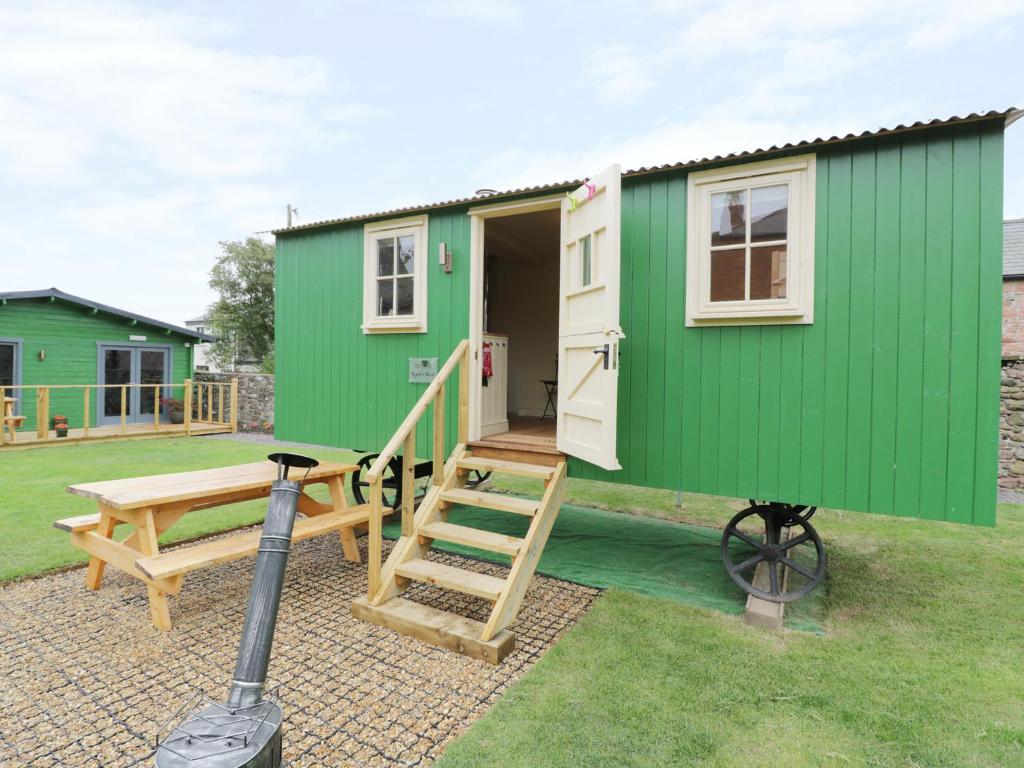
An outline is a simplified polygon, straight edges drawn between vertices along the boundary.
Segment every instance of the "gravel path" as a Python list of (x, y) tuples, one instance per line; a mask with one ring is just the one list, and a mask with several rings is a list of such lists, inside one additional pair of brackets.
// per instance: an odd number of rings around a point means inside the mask
[[(4, 619), (0, 626), (0, 765), (124, 767), (151, 764), (155, 734), (166, 719), (199, 691), (222, 701), (233, 666), (254, 561), (247, 559), (190, 574), (170, 609), (175, 628), (167, 634), (150, 627), (145, 590), (140, 582), (109, 568), (102, 591), (92, 592), (84, 588), (82, 568), (0, 588)], [(366, 590), (366, 566), (345, 561), (334, 535), (293, 544), (270, 671), (286, 715), (285, 758), (290, 766), (427, 766), (588, 610), (599, 591), (544, 577), (535, 577), (518, 618), (510, 628), (517, 636), (517, 649), (498, 667), (433, 647), (350, 617), (350, 602)], [(489, 607), (484, 601), (416, 584), (405, 593), (412, 599), (483, 620)], [(503, 576), (504, 567), (437, 553), (430, 558), (486, 573)], [(359, 541), (365, 559), (365, 537)]]

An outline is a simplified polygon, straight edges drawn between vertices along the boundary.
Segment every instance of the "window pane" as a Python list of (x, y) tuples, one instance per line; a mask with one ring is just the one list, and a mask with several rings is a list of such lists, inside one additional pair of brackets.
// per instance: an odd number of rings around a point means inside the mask
[(756, 247), (751, 249), (751, 262), (750, 299), (773, 299), (786, 297), (787, 261), (787, 249), (785, 245)]
[(395, 247), (394, 242), (394, 238), (377, 239), (378, 269), (378, 276), (389, 276), (394, 274), (394, 253)]
[(391, 316), (394, 303), (394, 280), (380, 280), (377, 284), (377, 316)]
[(744, 243), (746, 238), (746, 190), (740, 190), (712, 194), (711, 199), (711, 223), (712, 227), (711, 246), (717, 246)]
[[(130, 382), (131, 372), (131, 351), (106, 349), (104, 353), (104, 383), (109, 384), (126, 384)], [(121, 411), (121, 389), (112, 387), (103, 389), (104, 416), (119, 416)], [(131, 391), (129, 389), (127, 396), (126, 407), (130, 408)]]
[(751, 189), (751, 241), (756, 242), (787, 239), (788, 209), (788, 185), (777, 186)]
[(745, 248), (711, 252), (711, 274), (710, 297), (711, 302), (722, 301), (740, 301), (744, 299), (745, 267)]
[[(165, 382), (165, 369), (166, 355), (163, 351), (144, 350), (140, 351), (140, 384), (158, 384)], [(154, 387), (141, 387), (140, 392), (140, 412), (144, 414), (153, 415), (155, 402), (154, 395)]]
[(585, 287), (591, 285), (592, 275), (592, 265), (591, 236), (588, 235), (580, 240), (581, 276), (581, 287)]
[[(14, 352), (15, 348), (13, 344), (0, 344), (0, 387), (7, 387), (14, 385)], [(10, 393), (6, 396), (15, 396)]]
[(410, 277), (395, 280), (398, 283), (396, 315), (412, 315), (414, 308), (414, 278)]
[(398, 237), (399, 252), (397, 274), (404, 275), (412, 275), (414, 272), (414, 246), (415, 238), (411, 235)]

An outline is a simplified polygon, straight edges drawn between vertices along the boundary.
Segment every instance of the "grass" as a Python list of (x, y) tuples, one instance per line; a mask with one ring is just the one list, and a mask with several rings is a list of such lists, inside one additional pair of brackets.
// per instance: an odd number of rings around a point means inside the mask
[[(604, 593), (587, 616), (495, 704), (487, 715), (449, 747), (438, 768), (489, 765), (538, 768), (561, 766), (893, 766), (916, 767), (1024, 765), (1024, 567), (1024, 508), (1001, 504), (995, 530), (826, 510), (814, 520), (827, 543), (831, 565), (823, 605), (824, 637), (800, 632), (770, 633), (746, 627), (736, 617), (616, 590)], [(0, 456), (0, 581), (83, 561), (64, 533), (51, 528), (54, 518), (91, 512), (91, 502), (64, 493), (69, 483), (224, 465), (261, 459), (268, 448), (241, 442), (184, 438), (25, 450)], [(567, 502), (720, 527), (741, 501), (686, 494), (678, 507), (674, 493), (570, 480)], [(186, 538), (262, 518), (263, 501), (191, 514), (167, 534), (171, 538)], [(320, 459), (352, 460), (349, 452), (316, 451)], [(498, 490), (521, 492), (533, 489), (503, 480)]]
[[(826, 510), (815, 520), (828, 545), (831, 565), (825, 602), (825, 637), (795, 632), (771, 633), (746, 627), (739, 620), (701, 609), (617, 591), (605, 592), (590, 613), (476, 724), (447, 750), (438, 768), (491, 764), (514, 767), (579, 766), (999, 766), (1024, 765), (1024, 599), (1024, 572), (1019, 554), (1024, 546), (1024, 508), (1001, 504), (995, 530)], [(608, 504), (676, 519), (721, 525), (736, 501), (686, 496), (682, 510), (675, 507), (674, 494), (577, 482), (568, 491), (574, 503)]]
[[(238, 441), (194, 437), (135, 441), (103, 442), (55, 447), (45, 447), (6, 452), (0, 458), (0, 532), (0, 582), (84, 562), (87, 556), (70, 545), (69, 535), (52, 527), (55, 519), (96, 512), (95, 502), (66, 493), (65, 486), (77, 483), (215, 467), (257, 461), (264, 458), (270, 450), (266, 446)], [(176, 541), (262, 520), (266, 510), (266, 502), (261, 500), (196, 512), (186, 516), (161, 537), (161, 541)], [(316, 457), (324, 460), (353, 461), (354, 453), (343, 451), (316, 451)], [(320, 498), (326, 498), (319, 485), (311, 491)]]

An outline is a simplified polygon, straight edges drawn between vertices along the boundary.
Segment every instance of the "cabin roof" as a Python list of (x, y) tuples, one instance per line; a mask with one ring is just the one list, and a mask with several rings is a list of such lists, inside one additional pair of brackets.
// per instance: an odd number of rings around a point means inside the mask
[(38, 290), (6, 292), (0, 292), (0, 302), (35, 299), (59, 299), (66, 302), (79, 305), (89, 309), (103, 312), (167, 330), (205, 342), (212, 342), (215, 338), (185, 327), (181, 327), (87, 299), (66, 293), (54, 287)]
[(1024, 279), (1024, 218), (1004, 220), (1003, 264), (1003, 277), (1013, 279)]
[[(623, 172), (623, 178), (683, 169), (692, 169), (737, 160), (761, 159), (769, 155), (803, 149), (814, 149), (869, 138), (997, 119), (1002, 118), (1008, 125), (1024, 114), (1024, 110), (1011, 107), (1006, 109), (922, 121), (869, 131), (825, 138), (820, 137), (796, 142), (667, 164), (641, 167)], [(554, 192), (573, 189), (583, 184), (584, 180), (576, 179), (513, 189), (487, 194), (325, 220), (271, 230), (278, 235), (401, 214), (409, 214), (474, 203), (490, 202), (506, 198), (545, 192)]]

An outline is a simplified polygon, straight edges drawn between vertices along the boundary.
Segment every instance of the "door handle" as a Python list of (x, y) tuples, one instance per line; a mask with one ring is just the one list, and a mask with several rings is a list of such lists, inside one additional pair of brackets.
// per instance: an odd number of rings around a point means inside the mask
[(594, 354), (599, 354), (603, 355), (603, 368), (608, 371), (609, 367), (610, 349), (610, 344), (607, 343), (602, 346), (595, 348), (593, 351)]

